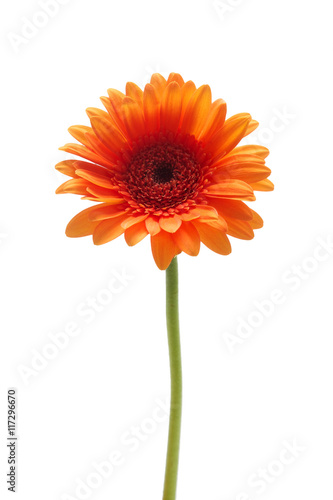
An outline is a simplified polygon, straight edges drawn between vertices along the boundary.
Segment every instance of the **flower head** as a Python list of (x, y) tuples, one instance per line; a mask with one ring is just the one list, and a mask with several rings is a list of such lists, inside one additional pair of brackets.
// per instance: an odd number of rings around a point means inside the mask
[(56, 169), (72, 178), (58, 188), (56, 193), (73, 193), (98, 203), (76, 215), (68, 224), (66, 233), (70, 238), (92, 235), (95, 245), (104, 244), (123, 234), (128, 245), (133, 246), (150, 234), (153, 258), (160, 269), (166, 269), (174, 256), (183, 252), (195, 257), (199, 252), (201, 242), (215, 252), (225, 255), (232, 251), (227, 235), (243, 239), (253, 239), (253, 230), (262, 227), (263, 222), (259, 215), (243, 202), (255, 200), (254, 191), (271, 191), (274, 185), (267, 179), (271, 171), (265, 164), (265, 157), (270, 153), (265, 147), (252, 145), (236, 147), (240, 141), (258, 126), (247, 112), (235, 115), (226, 120), (226, 103), (221, 98), (212, 102), (210, 88), (207, 84), (197, 88), (192, 81), (185, 82), (179, 74), (171, 73), (166, 81), (160, 74), (154, 74), (143, 92), (135, 83), (126, 83), (126, 94), (113, 89), (108, 90), (108, 97), (100, 98), (107, 111), (94, 108), (86, 109), (92, 126), (72, 126), (68, 132), (82, 144), (68, 144), (60, 149), (78, 156), (88, 161), (75, 159), (59, 162)]

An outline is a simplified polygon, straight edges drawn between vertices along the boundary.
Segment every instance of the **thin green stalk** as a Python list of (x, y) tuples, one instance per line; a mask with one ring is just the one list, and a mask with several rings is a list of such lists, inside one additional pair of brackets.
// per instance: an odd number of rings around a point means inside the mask
[(182, 403), (182, 379), (181, 356), (179, 329), (178, 290), (178, 266), (177, 257), (175, 256), (166, 271), (166, 312), (169, 352), (170, 364), (171, 386), (171, 397), (168, 444), (164, 485), (163, 500), (175, 500), (176, 496), (179, 456), (181, 423)]

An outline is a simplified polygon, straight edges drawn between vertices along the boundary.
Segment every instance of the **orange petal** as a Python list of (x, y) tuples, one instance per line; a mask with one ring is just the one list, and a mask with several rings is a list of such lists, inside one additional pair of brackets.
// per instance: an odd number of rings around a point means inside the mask
[(81, 169), (76, 169), (76, 173), (80, 178), (85, 179), (94, 184), (98, 186), (99, 186), (111, 189), (116, 188), (114, 184), (112, 182), (110, 177), (96, 173)]
[[(199, 216), (201, 221), (204, 220), (208, 220), (212, 219), (214, 220), (218, 219), (218, 213), (214, 207), (213, 206), (205, 205), (197, 205), (189, 212), (193, 215), (197, 215)], [(192, 217), (195, 218), (197, 217)]]
[(135, 245), (145, 238), (148, 234), (148, 232), (146, 228), (145, 222), (144, 221), (137, 224), (136, 224), (125, 230), (125, 238), (126, 242), (129, 246), (133, 246)]
[(121, 215), (121, 216), (106, 220), (98, 223), (97, 227), (94, 229), (93, 236), (93, 241), (95, 245), (99, 245), (104, 244), (116, 238), (124, 233), (125, 229), (120, 225), (127, 217), (127, 215)]
[(158, 96), (155, 87), (148, 83), (145, 87), (143, 98), (143, 105), (146, 128), (147, 132), (153, 132), (159, 130), (160, 116), (160, 108)]
[(98, 116), (107, 119), (109, 119), (109, 115), (105, 111), (98, 108), (90, 107), (86, 109), (86, 112), (89, 118), (90, 118), (93, 116)]
[(210, 200), (211, 205), (215, 207), (218, 212), (224, 217), (231, 217), (237, 219), (249, 221), (252, 219), (252, 211), (244, 202), (236, 200), (231, 200), (219, 199), (215, 198)]
[(146, 226), (147, 229), (150, 235), (153, 236), (159, 233), (161, 230), (158, 220), (158, 219), (152, 217), (148, 217), (145, 222)]
[(66, 160), (61, 162), (60, 162), (55, 165), (55, 169), (64, 174), (65, 175), (72, 177), (76, 177), (74, 163), (75, 165), (75, 160)]
[(187, 106), (192, 96), (196, 90), (196, 87), (193, 81), (188, 81), (182, 86), (181, 90), (182, 98), (182, 103), (181, 122), (182, 122)]
[(177, 82), (180, 87), (181, 87), (184, 85), (184, 81), (181, 75), (177, 73), (170, 73), (168, 78), (167, 80), (167, 84), (171, 83), (172, 82)]
[(94, 208), (96, 209), (90, 213), (89, 218), (92, 221), (100, 221), (113, 218), (125, 214), (125, 210), (120, 210), (118, 206), (107, 203), (103, 203)]
[(218, 182), (224, 179), (238, 179), (248, 183), (249, 184), (260, 181), (266, 178), (271, 174), (271, 170), (262, 163), (248, 163), (243, 162), (237, 164), (223, 165), (214, 170), (212, 177), (212, 181), (219, 183)]
[(206, 123), (198, 137), (198, 140), (202, 141), (206, 144), (211, 138), (223, 125), (225, 121), (227, 107), (226, 106), (226, 102), (222, 99), (218, 99), (212, 103), (211, 107)]
[(151, 236), (151, 243), (152, 253), (156, 264), (160, 270), (165, 270), (170, 264), (173, 258), (176, 254), (176, 245), (171, 234), (164, 231), (160, 231), (159, 233), (154, 236)]
[(248, 135), (254, 131), (259, 125), (259, 122), (255, 120), (252, 119), (249, 123), (245, 133), (244, 136), (244, 137)]
[(125, 229), (127, 229), (140, 222), (145, 221), (146, 218), (147, 220), (148, 215), (146, 214), (142, 214), (144, 215), (137, 215), (131, 216), (129, 215), (126, 220), (122, 222), (122, 227)]
[(256, 191), (273, 191), (274, 189), (274, 185), (270, 180), (266, 179), (259, 182), (253, 183), (251, 183), (251, 185), (252, 189)]
[(128, 135), (134, 141), (140, 137), (145, 136), (145, 125), (143, 113), (141, 106), (135, 101), (131, 97), (126, 97), (123, 101), (121, 109), (123, 121), (125, 125)]
[(126, 134), (126, 128), (123, 122), (122, 118), (121, 109), (122, 103), (126, 96), (121, 92), (115, 89), (108, 89), (108, 92), (110, 104), (107, 107), (108, 112), (109, 114), (118, 126), (121, 131)]
[(200, 239), (199, 234), (194, 225), (189, 222), (184, 222), (177, 232), (173, 233), (173, 238), (180, 250), (183, 251), (189, 255), (194, 256), (198, 255), (200, 248)]
[(258, 163), (265, 164), (265, 159), (253, 154), (248, 154), (234, 153), (240, 148), (237, 148), (233, 150), (227, 155), (214, 164), (214, 168), (220, 167), (220, 166), (236, 164), (241, 163)]
[(196, 220), (191, 223), (196, 227), (199, 234), (200, 239), (208, 248), (217, 253), (222, 255), (226, 255), (230, 254), (231, 250), (231, 246), (227, 236), (224, 231), (212, 227), (205, 223), (199, 223), (201, 222)]
[(109, 149), (118, 153), (124, 148), (129, 145), (126, 140), (117, 127), (112, 124), (112, 122), (101, 117), (92, 117), (91, 120), (92, 126), (97, 136), (104, 145)]
[(116, 193), (112, 190), (98, 186), (90, 184), (87, 188), (87, 192), (89, 193), (99, 200), (110, 204), (119, 204), (124, 202), (124, 199), (122, 198)]
[(249, 221), (249, 223), (253, 229), (257, 229), (262, 228), (264, 223), (263, 220), (258, 213), (257, 213), (253, 210), (251, 210), (252, 214), (252, 220)]
[(162, 95), (167, 84), (167, 83), (164, 77), (158, 73), (156, 73), (152, 75), (150, 82), (150, 84), (154, 86), (155, 89), (159, 100), (161, 99)]
[(73, 166), (76, 170), (81, 169), (79, 170), (84, 170), (88, 172), (94, 173), (105, 176), (110, 177), (112, 173), (113, 175), (113, 170), (104, 167), (93, 163), (87, 162), (80, 160), (70, 160), (73, 161)]
[(90, 214), (97, 208), (94, 206), (86, 209), (76, 215), (68, 224), (66, 228), (66, 235), (73, 238), (86, 236), (91, 235), (99, 223), (100, 222), (92, 222), (90, 219)]
[(233, 154), (246, 154), (255, 155), (260, 157), (264, 159), (269, 155), (269, 150), (265, 147), (257, 145), (243, 145), (245, 146), (240, 146), (236, 148), (233, 150)]
[(170, 82), (166, 88), (163, 94), (161, 102), (160, 121), (161, 129), (176, 132), (178, 129), (181, 112), (182, 105), (181, 96), (181, 90), (177, 82)]
[(213, 161), (217, 162), (216, 161), (224, 156), (236, 146), (243, 137), (246, 130), (251, 117), (250, 115), (244, 113), (228, 119), (223, 126), (212, 138), (206, 146), (207, 150), (210, 151), (213, 156)]
[(207, 196), (219, 197), (227, 199), (237, 199), (253, 201), (256, 199), (253, 193), (253, 190), (250, 185), (242, 181), (231, 179), (226, 179), (228, 180), (223, 180), (216, 184), (211, 185), (207, 187)]
[(127, 82), (126, 87), (126, 96), (128, 96), (130, 97), (141, 105), (142, 105), (143, 99), (143, 92), (139, 86), (132, 82)]
[(249, 240), (253, 239), (254, 235), (253, 229), (249, 223), (250, 222), (238, 220), (230, 218), (226, 218), (226, 221), (228, 225), (228, 229), (227, 233), (232, 236), (240, 239)]
[(171, 233), (175, 233), (180, 227), (182, 223), (182, 219), (179, 217), (175, 215), (176, 216), (165, 217), (161, 217), (159, 220), (159, 224), (161, 228), (162, 229), (167, 232)]
[(181, 126), (181, 129), (184, 134), (197, 135), (201, 132), (205, 124), (210, 111), (211, 103), (211, 88), (207, 85), (203, 85), (197, 89), (192, 96), (186, 108), (186, 109)]
[(88, 183), (86, 180), (82, 179), (72, 179), (67, 181), (58, 187), (56, 191), (56, 194), (62, 194), (67, 193), (78, 194), (83, 195), (87, 193), (87, 187)]
[(92, 131), (91, 127), (76, 125), (77, 126), (72, 126), (68, 128), (68, 132), (77, 140), (82, 144), (86, 146), (87, 142), (85, 134), (88, 132), (92, 132)]
[(94, 163), (105, 166), (103, 167), (114, 169), (114, 164), (106, 159), (94, 153), (85, 147), (79, 144), (69, 143), (64, 146), (58, 149), (60, 150), (68, 152), (84, 158)]

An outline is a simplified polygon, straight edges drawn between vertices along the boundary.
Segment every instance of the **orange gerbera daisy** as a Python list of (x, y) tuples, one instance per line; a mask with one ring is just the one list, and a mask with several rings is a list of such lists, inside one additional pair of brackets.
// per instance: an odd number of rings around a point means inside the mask
[(270, 153), (266, 147), (251, 145), (236, 147), (240, 140), (254, 130), (258, 124), (248, 113), (241, 113), (226, 119), (226, 102), (220, 98), (212, 102), (210, 88), (207, 84), (197, 88), (192, 81), (185, 82), (179, 74), (171, 73), (166, 81), (160, 74), (154, 74), (143, 91), (134, 83), (126, 83), (126, 94), (114, 89), (108, 90), (108, 97), (100, 98), (107, 111), (94, 108), (86, 109), (92, 126), (72, 126), (68, 132), (82, 144), (68, 144), (60, 149), (88, 160), (84, 161), (74, 159), (60, 162), (55, 168), (72, 178), (58, 188), (56, 193), (73, 193), (98, 203), (76, 215), (68, 224), (66, 234), (70, 237), (93, 235), (93, 242), (98, 245), (106, 243), (123, 234), (128, 245), (133, 246), (150, 234), (153, 257), (158, 267), (163, 270), (167, 268), (174, 256), (183, 252), (195, 257), (199, 252), (201, 242), (215, 252), (225, 255), (232, 251), (227, 234), (240, 239), (253, 239), (253, 230), (262, 227), (263, 223), (259, 215), (243, 202), (255, 200), (254, 191), (271, 191), (274, 185), (267, 179), (271, 172), (265, 164), (265, 157)]

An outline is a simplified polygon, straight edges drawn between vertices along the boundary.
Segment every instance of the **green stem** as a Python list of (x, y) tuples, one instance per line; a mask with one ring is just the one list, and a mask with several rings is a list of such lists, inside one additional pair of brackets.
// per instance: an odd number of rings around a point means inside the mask
[(170, 364), (171, 386), (171, 398), (169, 428), (168, 443), (166, 465), (164, 484), (163, 500), (175, 500), (176, 495), (179, 455), (182, 405), (182, 379), (181, 356), (179, 329), (178, 290), (178, 268), (177, 257), (174, 257), (166, 272), (166, 312), (169, 352)]

